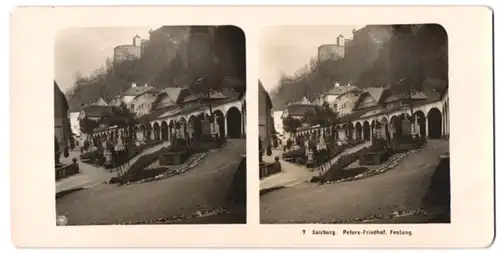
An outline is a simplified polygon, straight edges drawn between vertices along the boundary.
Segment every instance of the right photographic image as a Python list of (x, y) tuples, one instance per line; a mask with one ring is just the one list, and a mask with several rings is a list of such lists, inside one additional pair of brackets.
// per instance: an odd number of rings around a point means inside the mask
[(448, 63), (448, 39), (446, 30), (439, 24), (361, 24), (349, 26), (286, 26), (266, 27), (261, 34), (259, 44), (259, 142), (260, 220), (261, 224), (356, 224), (451, 223), (450, 208), (450, 123)]

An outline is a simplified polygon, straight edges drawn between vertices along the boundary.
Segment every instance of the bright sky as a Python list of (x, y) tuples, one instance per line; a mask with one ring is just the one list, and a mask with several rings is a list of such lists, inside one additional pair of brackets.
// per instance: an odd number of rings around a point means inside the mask
[(112, 58), (114, 47), (120, 45), (132, 45), (134, 36), (138, 35), (143, 38), (149, 39), (149, 32), (150, 28), (140, 27), (111, 27), (107, 28), (70, 28), (59, 31), (55, 39), (55, 78), (60, 88), (64, 92), (74, 85), (75, 75), (78, 71), (84, 76), (91, 74), (94, 70), (99, 68), (104, 65), (107, 58)]
[(291, 76), (300, 68), (309, 63), (310, 58), (317, 56), (317, 47), (323, 44), (336, 44), (336, 37), (341, 34), (347, 39), (352, 39), (352, 30), (364, 27), (364, 25), (354, 25), (352, 26), (297, 26), (269, 27), (264, 30), (259, 45), (259, 77), (266, 90), (270, 91), (277, 86), (281, 72)]

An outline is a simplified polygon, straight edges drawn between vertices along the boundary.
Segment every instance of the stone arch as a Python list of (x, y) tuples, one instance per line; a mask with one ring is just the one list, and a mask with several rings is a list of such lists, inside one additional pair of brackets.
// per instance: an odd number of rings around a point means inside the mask
[(150, 139), (152, 138), (152, 134), (153, 130), (152, 126), (150, 122), (149, 122), (145, 125), (146, 131), (146, 139)]
[(390, 138), (389, 121), (387, 117), (384, 116), (379, 119), (383, 129), (382, 131), (383, 137), (387, 140), (391, 139)]
[(168, 122), (169, 138), (171, 142), (174, 139), (175, 135), (175, 130), (176, 132), (175, 125), (175, 120), (171, 119)]
[[(195, 115), (191, 115), (191, 116), (189, 116), (188, 120), (187, 120), (188, 130), (190, 129), (190, 131), (188, 131), (188, 134), (193, 136), (193, 137), (201, 135), (201, 120), (200, 120), (200, 117)], [(192, 132), (192, 133), (189, 133), (189, 132)]]
[(449, 103), (447, 98), (444, 102), (443, 109), (443, 135), (449, 135)]
[(130, 133), (129, 133), (132, 139), (133, 140), (137, 140), (137, 138), (138, 126), (135, 125), (131, 127), (131, 129)]
[(146, 127), (143, 123), (141, 126), (140, 124), (139, 130), (143, 139), (147, 138), (146, 137), (146, 131), (147, 133), (146, 128)]
[(160, 128), (160, 124), (159, 126), (158, 122), (154, 122), (153, 127), (153, 134), (154, 140), (160, 140), (161, 131)]
[(187, 132), (187, 121), (185, 117), (183, 116), (179, 117), (180, 128), (179, 131), (180, 131), (182, 136), (185, 140)]
[(352, 122), (349, 122), (347, 125), (347, 138), (348, 140), (352, 140), (353, 138), (353, 134), (355, 130), (355, 128)]
[(218, 131), (220, 137), (224, 137), (226, 136), (225, 123), (225, 118), (223, 112), (220, 110), (215, 110), (213, 113), (215, 118), (214, 120), (218, 128), (217, 127)]
[(227, 115), (230, 109), (231, 111), (233, 107), (234, 108), (237, 109), (240, 113), (241, 115), (242, 109), (242, 103), (240, 102), (236, 103), (233, 103), (225, 105), (225, 107), (223, 107), (223, 110), (225, 110), (225, 112), (223, 112), (227, 119)]
[(241, 117), (242, 117), (241, 112), (237, 107), (232, 107), (227, 111), (226, 115), (227, 127), (227, 134), (229, 138), (241, 138), (241, 126), (242, 128)]
[(416, 122), (415, 122), (418, 129), (418, 133), (420, 137), (425, 137), (427, 136), (426, 123), (427, 122), (426, 117), (423, 111), (422, 110), (418, 110), (414, 112), (414, 115)]
[(242, 135), (245, 136), (246, 136), (246, 107), (247, 107), (246, 103), (246, 99), (244, 99), (242, 103)]
[(428, 125), (428, 134), (429, 138), (433, 139), (437, 139), (441, 138), (442, 134), (442, 114), (441, 112), (438, 108), (434, 107), (429, 110), (427, 117)]
[(160, 126), (161, 132), (161, 139), (164, 140), (169, 140), (168, 126), (166, 122), (164, 121), (162, 121)]
[(364, 140), (368, 140), (367, 141), (371, 139), (371, 129), (370, 125), (368, 121), (364, 121), (363, 124), (362, 129), (363, 127), (363, 136)]
[(400, 137), (402, 133), (402, 129), (401, 120), (399, 116), (397, 115), (392, 115), (392, 116), (389, 121), (390, 126), (391, 126), (392, 133), (392, 138), (396, 138)]
[(355, 127), (356, 136), (357, 140), (361, 140), (362, 138), (362, 133), (363, 129), (361, 124), (360, 122), (356, 122)]

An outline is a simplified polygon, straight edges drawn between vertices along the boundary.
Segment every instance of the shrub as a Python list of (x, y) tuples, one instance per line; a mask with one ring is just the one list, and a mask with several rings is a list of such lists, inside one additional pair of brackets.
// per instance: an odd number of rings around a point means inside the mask
[(352, 178), (367, 171), (368, 169), (365, 167), (359, 167), (355, 168), (351, 168), (348, 170), (340, 170), (336, 172), (335, 173), (329, 180), (330, 181), (336, 181), (345, 179)]
[(373, 139), (371, 147), (372, 151), (382, 151), (386, 149), (387, 147), (386, 140), (380, 139)]
[(158, 160), (161, 155), (170, 151), (166, 148), (162, 148), (157, 151), (150, 154), (145, 155), (141, 157), (134, 163), (130, 166), (129, 170), (122, 175), (120, 177), (120, 182), (123, 183), (135, 181), (140, 180), (143, 178), (145, 168), (150, 165), (157, 160)]
[(310, 181), (311, 183), (320, 182), (321, 180), (321, 178), (317, 176), (313, 176)]
[(405, 136), (407, 137), (401, 137), (392, 141), (391, 146), (395, 151), (400, 152), (405, 152), (409, 150), (416, 149), (417, 149), (423, 146), (426, 142), (426, 138), (422, 137), (414, 138), (410, 136)]
[(294, 158), (301, 157), (305, 156), (305, 149), (304, 147), (300, 147), (300, 148), (295, 150), (291, 150), (287, 152), (282, 155), (283, 158)]
[(354, 153), (350, 154), (341, 156), (337, 161), (335, 164), (334, 164), (321, 176), (322, 182), (332, 181), (333, 180), (336, 174), (336, 172), (343, 169), (357, 160), (363, 154), (372, 151), (372, 149), (370, 148), (364, 148)]

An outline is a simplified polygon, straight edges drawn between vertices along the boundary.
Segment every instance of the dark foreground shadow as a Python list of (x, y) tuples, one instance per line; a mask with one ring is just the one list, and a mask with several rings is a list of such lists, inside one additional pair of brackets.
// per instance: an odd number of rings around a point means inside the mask
[(444, 156), (436, 168), (432, 177), (427, 194), (425, 198), (425, 202), (430, 210), (435, 209), (440, 211), (437, 215), (428, 222), (430, 223), (451, 223), (450, 213), (451, 207), (451, 198), (450, 167), (450, 156)]
[(246, 205), (246, 178), (247, 173), (246, 172), (246, 156), (242, 156), (242, 158), (232, 180), (230, 187), (226, 196), (226, 201), (231, 204)]
[(233, 207), (229, 213), (227, 213), (216, 215), (189, 219), (178, 221), (171, 223), (172, 224), (229, 224), (246, 224), (246, 205), (244, 206)]
[(266, 194), (268, 194), (274, 191), (275, 191), (285, 188), (285, 186), (276, 186), (278, 187), (273, 187), (265, 189), (260, 190), (259, 195), (262, 196)]
[(61, 191), (56, 193), (55, 198), (58, 199), (74, 192), (79, 191), (85, 189), (82, 187), (78, 188), (75, 188), (67, 190)]

